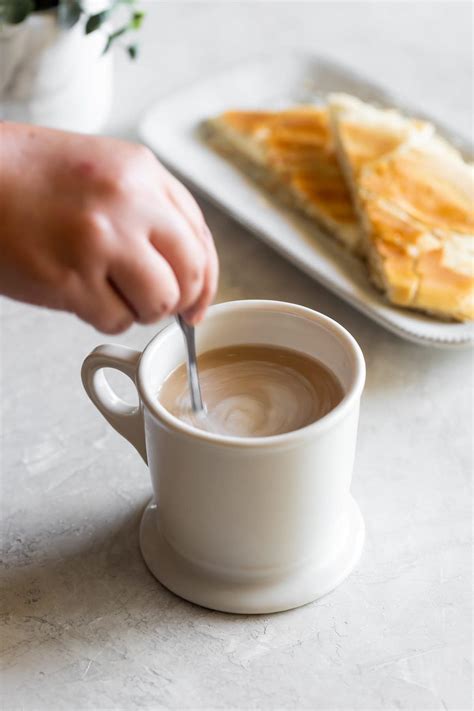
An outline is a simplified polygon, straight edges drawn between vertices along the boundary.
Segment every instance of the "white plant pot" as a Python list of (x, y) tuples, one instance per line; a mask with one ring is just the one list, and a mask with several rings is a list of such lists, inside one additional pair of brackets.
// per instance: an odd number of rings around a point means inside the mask
[(79, 21), (70, 29), (61, 28), (57, 23), (56, 12), (53, 10), (31, 14), (22, 24), (0, 28), (0, 53), (2, 69), (0, 73), (0, 115), (5, 120), (27, 122), (51, 127), (88, 133), (96, 133), (102, 130), (107, 120), (112, 102), (113, 70), (111, 54), (102, 55), (106, 39), (101, 29), (85, 36), (83, 22)]

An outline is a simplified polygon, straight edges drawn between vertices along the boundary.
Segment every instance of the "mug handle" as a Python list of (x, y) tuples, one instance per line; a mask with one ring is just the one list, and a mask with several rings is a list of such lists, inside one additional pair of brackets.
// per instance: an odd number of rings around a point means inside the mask
[(117, 345), (99, 345), (84, 360), (81, 371), (82, 382), (87, 394), (93, 403), (112, 427), (135, 447), (143, 459), (147, 464), (147, 458), (143, 415), (140, 401), (137, 407), (127, 403), (115, 393), (105, 378), (103, 368), (114, 368), (125, 374), (136, 384), (136, 373), (141, 353), (130, 348)]

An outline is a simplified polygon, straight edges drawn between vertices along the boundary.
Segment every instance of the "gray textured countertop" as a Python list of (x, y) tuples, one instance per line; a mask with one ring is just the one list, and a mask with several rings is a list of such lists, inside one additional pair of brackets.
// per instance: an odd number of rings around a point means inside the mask
[[(82, 359), (94, 345), (108, 340), (72, 317), (5, 301), (2, 305), (2, 523), (4, 531), (5, 593), (3, 597), (2, 709), (24, 711), (90, 709), (457, 709), (470, 709), (471, 573), (471, 469), (470, 446), (472, 358), (469, 352), (450, 353), (418, 347), (390, 335), (310, 280), (213, 207), (202, 203), (221, 256), (222, 276), (218, 300), (260, 297), (298, 302), (329, 314), (349, 329), (362, 345), (368, 368), (353, 489), (368, 526), (366, 546), (359, 567), (337, 591), (304, 608), (270, 616), (241, 617), (211, 612), (180, 600), (160, 586), (146, 570), (138, 550), (137, 525), (151, 490), (147, 470), (131, 447), (107, 426), (83, 393), (78, 376)], [(384, 83), (465, 133), (470, 125), (471, 88), (469, 3), (174, 3), (151, 3), (144, 32), (142, 60), (136, 67), (118, 59), (116, 100), (109, 132), (133, 137), (136, 119), (150, 100), (201, 77), (221, 64), (256, 53), (300, 46), (340, 60)], [(136, 327), (116, 340), (140, 349), (154, 333), (154, 328)]]

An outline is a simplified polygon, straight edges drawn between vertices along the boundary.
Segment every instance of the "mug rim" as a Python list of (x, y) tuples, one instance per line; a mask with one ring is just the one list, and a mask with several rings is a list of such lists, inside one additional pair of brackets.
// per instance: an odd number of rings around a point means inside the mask
[(249, 449), (256, 449), (269, 446), (291, 446), (306, 440), (313, 435), (318, 435), (336, 424), (351, 408), (361, 395), (365, 384), (366, 367), (361, 348), (350, 332), (333, 319), (310, 308), (297, 304), (275, 300), (251, 299), (224, 302), (210, 307), (208, 311), (208, 317), (237, 309), (247, 311), (259, 310), (298, 315), (325, 326), (345, 344), (355, 362), (355, 377), (341, 401), (323, 417), (304, 427), (281, 434), (259, 437), (240, 437), (213, 433), (193, 427), (171, 414), (159, 401), (157, 397), (151, 394), (147, 385), (145, 372), (153, 352), (170, 332), (179, 328), (177, 323), (170, 323), (154, 336), (144, 349), (137, 368), (136, 383), (141, 401), (152, 416), (173, 431), (219, 446), (243, 447)]

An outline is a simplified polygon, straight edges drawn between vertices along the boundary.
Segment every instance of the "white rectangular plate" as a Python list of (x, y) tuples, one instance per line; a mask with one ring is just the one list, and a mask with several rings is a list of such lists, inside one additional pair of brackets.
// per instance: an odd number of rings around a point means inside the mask
[[(334, 63), (311, 55), (292, 54), (282, 57), (267, 57), (238, 65), (183, 90), (157, 103), (144, 116), (139, 127), (140, 136), (170, 168), (193, 187), (222, 208), (301, 269), (372, 319), (402, 337), (422, 344), (452, 348), (461, 348), (474, 344), (474, 332), (471, 324), (444, 323), (424, 315), (396, 308), (388, 304), (369, 282), (364, 265), (306, 219), (299, 217), (265, 197), (265, 193), (228, 162), (207, 146), (200, 136), (200, 126), (204, 120), (229, 108), (281, 108), (297, 103), (321, 101), (329, 91), (344, 91), (383, 106), (399, 107), (402, 111), (436, 122), (422, 112), (407, 106), (382, 89)], [(466, 141), (437, 123), (439, 131), (469, 157), (470, 148)]]

